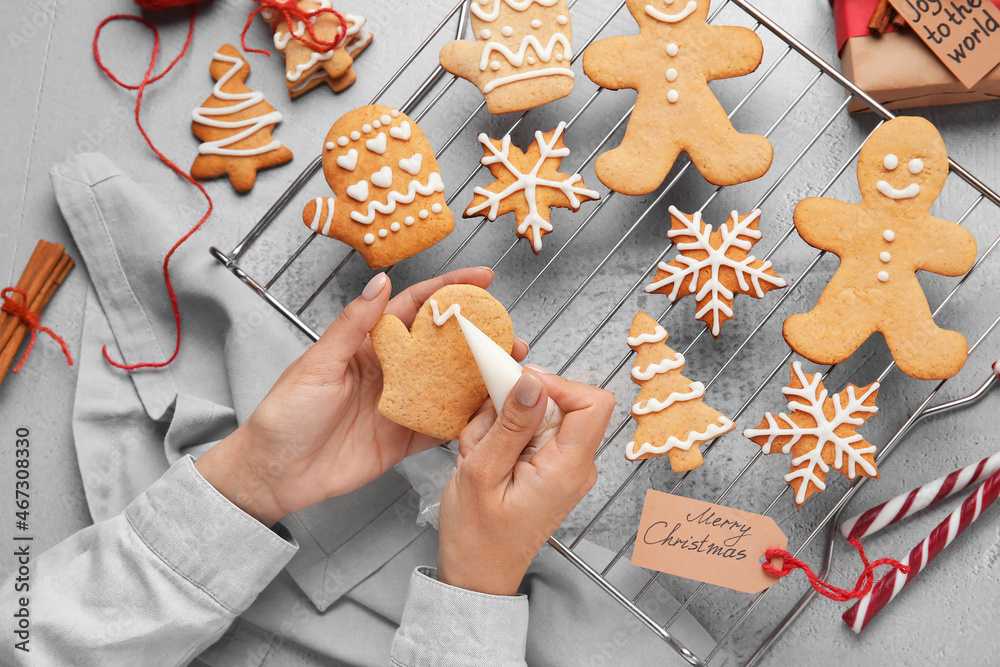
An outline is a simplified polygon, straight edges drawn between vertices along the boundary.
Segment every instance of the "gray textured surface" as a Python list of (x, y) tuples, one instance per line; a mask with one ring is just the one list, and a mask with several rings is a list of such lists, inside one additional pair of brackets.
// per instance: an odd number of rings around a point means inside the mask
[[(203, 203), (190, 186), (174, 176), (146, 149), (129, 115), (133, 98), (100, 75), (89, 53), (93, 31), (102, 16), (135, 9), (125, 0), (31, 0), (0, 5), (0, 24), (5, 26), (0, 67), (4, 83), (5, 159), (0, 165), (0, 283), (13, 283), (38, 237), (72, 245), (53, 199), (46, 172), (53, 163), (93, 149), (105, 153), (176, 209), (177, 235), (197, 219)], [(844, 606), (816, 600), (766, 658), (765, 664), (942, 664), (994, 665), (1000, 642), (993, 628), (1000, 597), (1000, 515), (994, 508), (937, 561), (858, 639), (838, 620)], [(209, 184), (218, 213), (192, 243), (231, 248), (315, 153), (331, 123), (348, 109), (365, 104), (452, 4), (451, 0), (389, 2), (345, 0), (337, 8), (370, 16), (377, 39), (358, 64), (359, 82), (339, 98), (319, 89), (291, 104), (285, 97), (280, 60), (252, 56), (250, 84), (286, 115), (275, 134), (297, 154), (293, 164), (262, 173), (252, 194), (237, 197), (224, 180)], [(13, 427), (26, 424), (33, 432), (33, 519), (39, 551), (89, 523), (69, 425), (75, 379), (53, 346), (43, 341), (22, 377), (10, 378), (0, 390), (0, 470), (11, 471)], [(183, 166), (189, 164), (198, 143), (188, 130), (190, 110), (208, 96), (210, 55), (222, 42), (236, 42), (250, 2), (217, 0), (202, 9), (191, 52), (164, 81), (148, 90), (142, 119), (156, 143)], [(997, 450), (997, 393), (975, 407), (925, 423), (912, 433), (883, 468), (883, 480), (867, 485), (850, 509), (859, 510)], [(530, 360), (558, 369), (661, 251), (668, 222), (664, 205), (648, 216), (536, 346)], [(530, 341), (654, 198), (616, 196), (574, 241), (513, 311), (518, 333)], [(790, 224), (796, 201), (819, 191), (874, 125), (871, 118), (840, 117), (767, 202), (758, 253), (768, 251)], [(809, 308), (836, 267), (836, 258), (825, 258), (713, 386), (711, 403), (732, 415), (786, 352), (779, 330), (783, 317)], [(747, 209), (764, 193), (843, 99), (838, 86), (824, 79), (813, 87), (771, 136), (777, 149), (775, 165), (763, 180), (721, 192), (706, 211), (707, 220), (718, 223), (732, 208)], [(995, 188), (1000, 184), (997, 120), (1000, 102), (921, 111), (941, 128), (952, 156)], [(638, 308), (659, 316), (667, 304), (663, 297), (632, 294), (565, 374), (574, 379), (600, 383), (622, 358), (628, 322)], [(778, 292), (760, 302), (741, 297), (720, 341), (703, 335), (689, 355), (688, 376), (706, 381), (715, 374), (782, 294)], [(738, 130), (764, 132), (816, 73), (792, 54), (734, 118)], [(588, 203), (580, 215), (558, 210), (540, 257), (520, 243), (499, 266), (495, 295), (509, 305), (593, 208)], [(976, 338), (1000, 311), (995, 282), (1000, 276), (1000, 259), (991, 258), (943, 312), (938, 321)], [(648, 465), (596, 526), (590, 537), (617, 550), (634, 530), (645, 488), (669, 489), (677, 479), (663, 460)], [(832, 23), (825, 0), (759, 0), (758, 6), (827, 59), (836, 62)], [(303, 202), (329, 191), (319, 177), (309, 183), (246, 260), (255, 276), (270, 276), (305, 236), (298, 212)], [(892, 371), (880, 396), (881, 414), (864, 428), (867, 439), (882, 446), (934, 387)], [(713, 501), (755, 452), (751, 443), (731, 433), (683, 488), (683, 493)], [(575, 169), (628, 108), (632, 93), (603, 93), (570, 131), (568, 168)], [(747, 658), (804, 589), (799, 575), (775, 588), (731, 639), (731, 650)], [(320, 239), (275, 287), (276, 296), (298, 305), (345, 254), (342, 246)], [(103, 42), (107, 63), (127, 81), (139, 81), (149, 52), (150, 37), (135, 23), (109, 26)], [(501, 134), (514, 120), (481, 113), (440, 160), (446, 181), (457, 188), (480, 155), (475, 132)], [(780, 490), (788, 460), (772, 456), (755, 466), (726, 502), (749, 511), (763, 511)], [(438, 147), (482, 100), (470, 84), (459, 81), (420, 125)], [(631, 424), (601, 459), (602, 481), (564, 529), (572, 537), (633, 468), (619, 453)], [(78, 350), (86, 274), (79, 268), (47, 310), (46, 320)], [(309, 321), (320, 330), (372, 274), (356, 257), (308, 311)], [(948, 503), (867, 542), (870, 556), (902, 556), (957, 503)], [(830, 491), (797, 511), (786, 496), (772, 512), (797, 546), (847, 485), (831, 475)], [(533, 132), (574, 116), (594, 92), (595, 86), (579, 73), (573, 96), (531, 113), (514, 138), (525, 146)], [(712, 588), (691, 609), (715, 634), (723, 634), (745, 610), (749, 597)], [(454, 265), (494, 264), (513, 240), (512, 222), (506, 217), (483, 229)], [(460, 221), (453, 237), (393, 271), (397, 287), (433, 274), (476, 223)], [(869, 382), (891, 361), (880, 340), (873, 340), (833, 374), (830, 386)], [(996, 336), (987, 340), (934, 402), (962, 396), (980, 385), (1000, 351)], [(608, 0), (580, 0), (574, 11), (575, 42), (580, 46), (617, 4)], [(682, 301), (665, 320), (674, 347), (684, 349), (700, 332), (690, 301)], [(797, 277), (816, 254), (793, 235), (773, 257), (784, 277)], [(783, 368), (741, 419), (741, 427), (755, 425), (764, 411), (785, 407), (779, 391), (788, 374)], [(186, 31), (186, 12), (152, 15), (162, 30), (164, 58), (174, 57)], [(957, 220), (973, 198), (971, 189), (953, 176), (934, 212)], [(401, 105), (436, 61), (432, 47), (383, 99)], [(997, 208), (984, 203), (966, 220), (985, 251), (1000, 229)], [(667, 200), (687, 210), (699, 206), (711, 190), (696, 174), (688, 173)], [(834, 583), (850, 585), (861, 568), (843, 544), (835, 560)], [(725, 107), (732, 108), (754, 81), (746, 77), (714, 86)], [(621, 403), (614, 423), (623, 418), (636, 390), (623, 372), (609, 384)], [(935, 307), (957, 280), (925, 275), (922, 281)], [(838, 198), (856, 198), (852, 165), (831, 191)], [(622, 12), (602, 34), (633, 33), (633, 20)], [(765, 34), (765, 68), (784, 48), (773, 36)], [(696, 584), (672, 578), (669, 585), (679, 598), (691, 592)], [(727, 7), (722, 22), (751, 25), (738, 9)], [(266, 32), (259, 24), (251, 32), (251, 42), (263, 46)], [(816, 544), (803, 553), (813, 563), (821, 556)], [(583, 172), (590, 186), (600, 186), (590, 167)], [(459, 212), (471, 195), (465, 192), (452, 207)], [(5, 554), (2, 572), (13, 565)]]

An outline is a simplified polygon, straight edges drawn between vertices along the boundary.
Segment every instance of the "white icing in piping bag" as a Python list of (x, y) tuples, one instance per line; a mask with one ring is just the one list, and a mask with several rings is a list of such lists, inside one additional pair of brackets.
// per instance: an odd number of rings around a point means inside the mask
[[(471, 322), (459, 313), (455, 315), (476, 362), (497, 412), (501, 410), (509, 393), (522, 375), (522, 367), (503, 349)], [(541, 425), (535, 435), (518, 459), (527, 462), (547, 442), (555, 436), (564, 417), (564, 413), (549, 397), (546, 412)]]

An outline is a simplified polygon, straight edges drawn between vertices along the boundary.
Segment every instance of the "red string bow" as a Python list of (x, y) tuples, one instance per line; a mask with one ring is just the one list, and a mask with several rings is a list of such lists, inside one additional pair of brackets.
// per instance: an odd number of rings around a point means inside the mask
[[(347, 22), (343, 15), (330, 8), (321, 8), (313, 10), (304, 10), (298, 6), (298, 0), (254, 0), (260, 5), (251, 12), (241, 35), (241, 43), (245, 52), (254, 52), (270, 57), (270, 53), (264, 50), (251, 48), (246, 44), (246, 35), (255, 16), (266, 10), (279, 14), (283, 17), (290, 35), (313, 50), (318, 52), (327, 53), (340, 47), (346, 39)], [(315, 33), (313, 19), (317, 16), (324, 13), (333, 14), (339, 20), (338, 37), (334, 42), (321, 39)], [(312, 41), (305, 40), (302, 31), (297, 29), (298, 22), (302, 24), (306, 29)]]
[[(27, 326), (30, 332), (30, 338), (28, 346), (17, 365), (12, 371), (17, 374), (24, 365), (31, 353), (35, 344), (38, 330), (47, 334), (60, 345), (69, 365), (73, 366), (73, 360), (69, 349), (63, 338), (56, 334), (50, 329), (40, 324), (40, 317), (26, 305), (27, 295), (24, 290), (16, 287), (7, 287), (0, 292), (0, 298), (3, 302), (0, 306), (0, 311), (6, 312), (23, 321)], [(19, 303), (10, 297), (14, 294), (20, 294), (24, 303)]]
[[(786, 576), (796, 569), (800, 569), (804, 571), (812, 587), (820, 594), (832, 600), (843, 602), (862, 598), (872, 590), (875, 582), (874, 570), (882, 566), (889, 566), (905, 574), (909, 573), (910, 568), (895, 560), (886, 558), (869, 562), (862, 546), (858, 540), (852, 538), (849, 543), (857, 549), (865, 568), (852, 590), (841, 589), (823, 580), (813, 572), (809, 565), (796, 558), (786, 550), (780, 549), (768, 549), (765, 553), (765, 562), (761, 565), (765, 571), (774, 576), (781, 578)], [(771, 566), (770, 560), (775, 557), (783, 559), (783, 564), (781, 569)]]

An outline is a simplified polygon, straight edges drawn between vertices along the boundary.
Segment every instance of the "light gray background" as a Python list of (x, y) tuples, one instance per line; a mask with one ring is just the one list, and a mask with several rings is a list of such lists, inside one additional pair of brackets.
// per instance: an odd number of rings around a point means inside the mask
[[(31, 0), (1, 5), (4, 158), (0, 166), (0, 283), (13, 283), (39, 237), (73, 246), (53, 199), (47, 173), (53, 164), (90, 150), (102, 151), (176, 210), (177, 236), (198, 218), (203, 205), (197, 192), (162, 166), (144, 145), (130, 117), (134, 96), (114, 86), (97, 70), (90, 52), (94, 28), (103, 16), (137, 9), (127, 0)], [(813, 603), (765, 660), (765, 664), (994, 664), (1000, 641), (995, 630), (1000, 591), (1000, 515), (994, 508), (933, 564), (859, 639), (838, 618), (847, 607), (823, 599)], [(252, 194), (238, 197), (224, 179), (208, 184), (218, 212), (191, 243), (231, 248), (321, 146), (326, 130), (342, 113), (367, 102), (453, 4), (451, 0), (342, 0), (338, 9), (368, 16), (377, 39), (357, 64), (359, 82), (342, 96), (319, 89), (292, 103), (285, 97), (281, 59), (252, 56), (249, 84), (286, 115), (275, 134), (297, 154), (292, 164), (262, 173)], [(23, 375), (8, 379), (0, 389), (0, 473), (12, 476), (12, 434), (18, 424), (31, 428), (34, 445), (32, 518), (39, 552), (89, 523), (70, 427), (75, 375), (48, 340), (42, 340)], [(236, 43), (251, 2), (218, 0), (202, 7), (191, 52), (167, 78), (147, 91), (143, 123), (161, 149), (186, 167), (198, 146), (189, 129), (190, 113), (212, 90), (207, 68), (213, 51), (224, 42)], [(920, 424), (883, 468), (883, 480), (868, 485), (850, 508), (858, 511), (998, 450), (996, 392), (974, 407)], [(649, 215), (534, 349), (531, 360), (557, 370), (663, 248), (668, 217), (663, 205)], [(512, 312), (519, 334), (530, 341), (654, 198), (616, 196)], [(872, 118), (840, 116), (766, 203), (760, 256), (788, 229), (795, 202), (821, 189), (874, 125)], [(810, 308), (837, 264), (833, 257), (824, 259), (712, 388), (710, 403), (733, 415), (786, 351), (779, 329), (784, 316)], [(838, 85), (822, 79), (773, 132), (777, 160), (766, 178), (721, 193), (705, 213), (717, 225), (733, 207), (745, 211), (765, 192), (844, 99)], [(954, 157), (994, 188), (1000, 185), (996, 127), (1000, 102), (920, 111), (939, 126)], [(668, 303), (663, 297), (633, 294), (565, 374), (574, 379), (599, 384), (625, 354), (624, 338), (633, 313), (642, 308), (657, 317)], [(740, 131), (766, 131), (816, 73), (802, 58), (791, 54), (734, 119)], [(760, 302), (741, 296), (720, 341), (704, 335), (689, 355), (688, 377), (708, 381), (783, 293), (773, 292)], [(320, 177), (309, 183), (245, 260), (249, 272), (266, 280), (307, 235), (298, 214), (307, 199), (329, 193)], [(592, 531), (591, 538), (616, 550), (634, 533), (645, 488), (669, 489), (677, 478), (662, 459), (647, 466)], [(1000, 259), (992, 258), (938, 318), (975, 340), (1000, 312), (995, 282), (1000, 276)], [(523, 242), (500, 265), (494, 294), (509, 305), (594, 207), (588, 203), (580, 214), (554, 213), (555, 230), (537, 259)], [(758, 6), (829, 61), (837, 63), (832, 20), (826, 0), (759, 0)], [(883, 446), (934, 387), (892, 371), (880, 395), (881, 414), (862, 431), (873, 443)], [(569, 131), (567, 169), (576, 169), (632, 103), (632, 92), (605, 92)], [(681, 489), (687, 495), (713, 501), (755, 452), (752, 444), (733, 432)], [(733, 638), (729, 647), (745, 660), (804, 590), (802, 576), (776, 586)], [(297, 307), (346, 253), (343, 246), (320, 238), (273, 291)], [(102, 43), (106, 61), (125, 80), (137, 83), (146, 66), (152, 40), (142, 27), (118, 23), (107, 29)], [(481, 112), (440, 161), (450, 189), (462, 182), (480, 157), (476, 132), (500, 136), (514, 120)], [(560, 534), (572, 538), (633, 469), (619, 454), (633, 427), (629, 425), (600, 461), (602, 480)], [(771, 456), (757, 464), (726, 503), (762, 512), (781, 489), (788, 458)], [(78, 351), (87, 275), (81, 265), (50, 306), (44, 319)], [(438, 147), (482, 100), (473, 87), (460, 80), (420, 125)], [(787, 495), (772, 512), (796, 547), (846, 488), (844, 479), (831, 473), (830, 490), (797, 512)], [(903, 556), (953, 507), (953, 501), (866, 542), (871, 557)], [(306, 315), (320, 331), (373, 273), (355, 257)], [(574, 116), (596, 89), (577, 67), (577, 86), (573, 96), (532, 112), (514, 137), (524, 147), (533, 132)], [(747, 607), (749, 596), (711, 588), (691, 609), (717, 635), (723, 634)], [(891, 361), (881, 340), (873, 340), (830, 376), (831, 389), (872, 381)], [(493, 265), (513, 240), (512, 221), (506, 217), (483, 229), (454, 265)], [(966, 395), (982, 383), (1000, 352), (1000, 339), (987, 339), (934, 403)], [(432, 274), (477, 223), (460, 221), (452, 238), (395, 269), (396, 288)], [(609, 0), (581, 0), (572, 12), (578, 49), (617, 4)], [(382, 100), (400, 106), (433, 67), (444, 34)], [(673, 347), (683, 349), (700, 333), (692, 302), (685, 299), (666, 319)], [(794, 280), (816, 254), (793, 235), (773, 257), (779, 274)], [(151, 15), (163, 33), (161, 62), (176, 55), (186, 32), (186, 11)], [(741, 419), (740, 427), (756, 426), (764, 411), (785, 408), (780, 392), (788, 373), (783, 368)], [(688, 211), (700, 206), (712, 189), (690, 172), (666, 200)], [(953, 176), (934, 212), (956, 220), (973, 199), (972, 190)], [(967, 221), (984, 252), (1000, 230), (996, 207), (981, 204)], [(850, 587), (860, 570), (857, 557), (839, 545), (832, 581)], [(734, 108), (756, 76), (713, 85), (726, 108)], [(623, 372), (608, 385), (620, 399), (614, 426), (625, 416), (636, 390)], [(957, 280), (922, 276), (932, 307), (940, 303)], [(852, 201), (857, 197), (852, 164), (831, 194)], [(635, 32), (634, 22), (624, 11), (601, 33), (605, 36)], [(784, 45), (764, 30), (765, 68), (779, 56)], [(753, 25), (732, 5), (722, 15), (722, 23)], [(670, 586), (679, 599), (696, 588), (693, 582), (670, 578)], [(266, 46), (267, 32), (259, 23), (249, 33), (253, 46)], [(589, 166), (583, 172), (587, 183), (605, 193)], [(803, 552), (811, 563), (821, 558), (818, 543)], [(472, 194), (464, 193), (452, 206), (458, 215)], [(3, 572), (13, 564), (4, 548)], [(13, 520), (5, 513), (3, 535)]]

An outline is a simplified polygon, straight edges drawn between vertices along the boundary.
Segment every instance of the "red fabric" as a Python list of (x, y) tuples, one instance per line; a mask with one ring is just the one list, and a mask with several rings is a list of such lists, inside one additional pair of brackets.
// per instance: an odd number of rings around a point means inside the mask
[[(175, 348), (171, 357), (165, 362), (128, 365), (117, 362), (111, 359), (105, 346), (102, 353), (110, 364), (122, 370), (131, 371), (148, 368), (163, 368), (171, 364), (176, 358), (180, 348), (182, 331), (180, 313), (176, 295), (170, 279), (169, 264), (171, 258), (178, 248), (196, 232), (210, 217), (214, 208), (212, 200), (204, 187), (157, 149), (143, 127), (140, 118), (141, 107), (146, 87), (166, 75), (182, 58), (191, 44), (195, 22), (196, 10), (192, 5), (188, 34), (185, 44), (175, 59), (158, 75), (152, 76), (159, 53), (160, 39), (157, 27), (145, 19), (131, 15), (113, 15), (106, 18), (100, 23), (96, 30), (93, 43), (94, 56), (99, 68), (116, 84), (126, 89), (138, 91), (135, 107), (134, 116), (137, 127), (151, 150), (171, 169), (198, 189), (205, 198), (209, 208), (196, 225), (187, 232), (166, 254), (163, 264), (163, 273), (173, 312), (177, 334)], [(98, 45), (102, 29), (106, 24), (118, 20), (127, 20), (139, 22), (151, 30), (154, 38), (153, 46), (148, 67), (139, 85), (127, 84), (118, 79), (102, 62)]]
[[(804, 571), (812, 586), (818, 593), (833, 600), (842, 602), (863, 597), (871, 591), (875, 581), (874, 570), (883, 565), (892, 567), (906, 574), (910, 571), (907, 566), (893, 559), (880, 559), (870, 563), (867, 558), (863, 548), (859, 541), (851, 539), (849, 543), (857, 549), (865, 568), (852, 590), (841, 589), (823, 580), (811, 570), (810, 566), (783, 549), (768, 549), (765, 553), (765, 560), (762, 564), (762, 568), (771, 575), (781, 578), (786, 576), (795, 570), (800, 569)], [(783, 559), (783, 565), (780, 570), (771, 565), (770, 560), (777, 557)]]
[[(838, 54), (842, 49), (847, 40), (854, 37), (871, 35), (867, 27), (879, 0), (831, 0), (833, 8), (836, 29)], [(897, 30), (894, 26), (890, 25), (886, 32), (893, 32)], [(992, 0), (995, 5), (1000, 9), (1000, 0)]]
[[(347, 23), (343, 15), (330, 8), (325, 8), (309, 11), (302, 10), (298, 5), (298, 0), (254, 0), (260, 5), (249, 14), (241, 36), (241, 44), (244, 51), (258, 53), (270, 57), (269, 51), (247, 47), (246, 35), (256, 15), (260, 13), (265, 9), (270, 9), (284, 17), (288, 31), (294, 38), (315, 51), (327, 53), (340, 47), (346, 37)], [(340, 23), (337, 39), (333, 42), (320, 39), (315, 33), (312, 19), (323, 13), (330, 13), (336, 16)], [(312, 43), (296, 32), (296, 25), (299, 21), (305, 25), (312, 40)]]
[(31, 353), (35, 344), (38, 330), (47, 334), (60, 345), (69, 365), (73, 366), (73, 360), (69, 349), (65, 341), (51, 330), (40, 324), (40, 317), (27, 306), (10, 298), (11, 294), (20, 294), (25, 304), (28, 296), (24, 290), (16, 287), (8, 287), (0, 292), (1, 305), (0, 310), (8, 313), (20, 319), (27, 325), (30, 332), (30, 338), (28, 346), (17, 365), (12, 371), (17, 374), (24, 365)]

